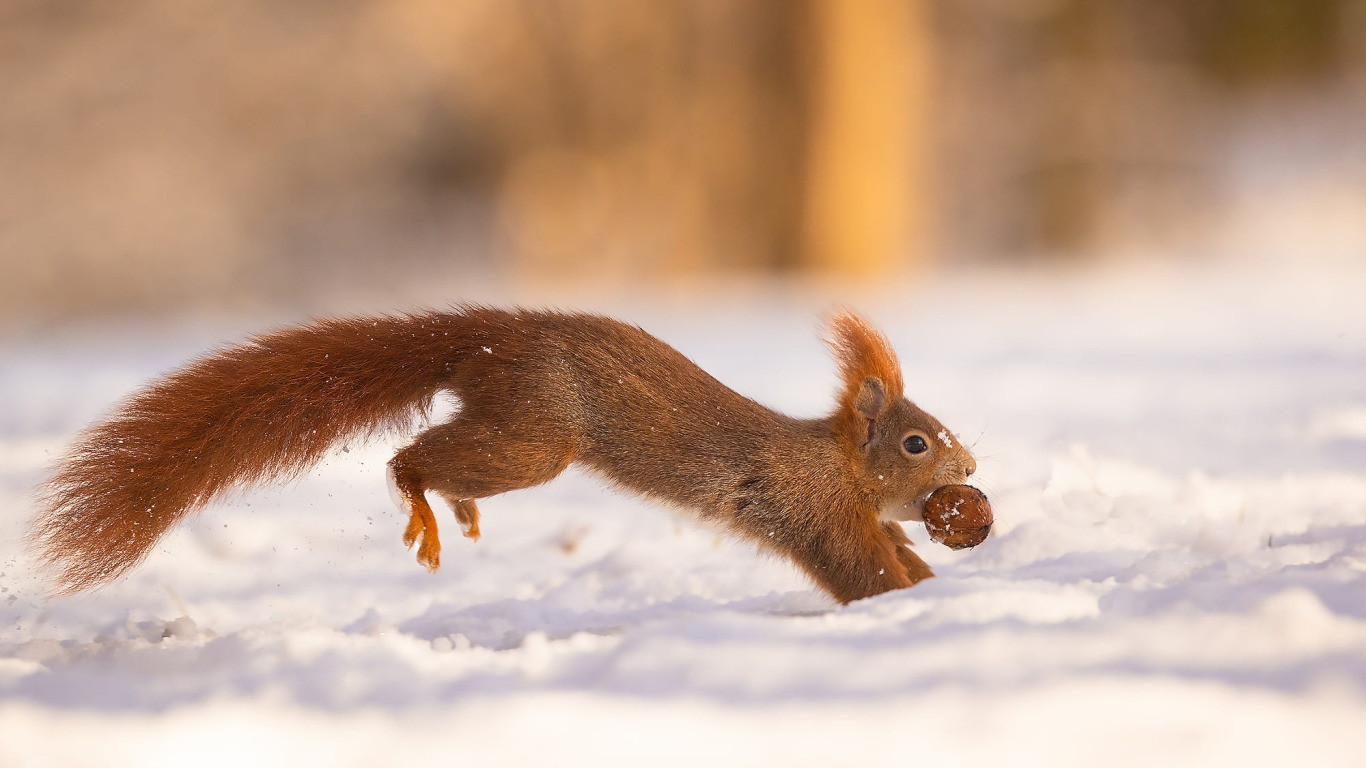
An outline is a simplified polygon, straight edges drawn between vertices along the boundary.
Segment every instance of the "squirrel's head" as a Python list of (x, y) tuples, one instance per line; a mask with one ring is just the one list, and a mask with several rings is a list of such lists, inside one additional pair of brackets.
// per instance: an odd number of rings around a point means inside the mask
[(974, 456), (949, 429), (904, 397), (901, 369), (894, 351), (884, 336), (864, 320), (846, 310), (832, 316), (828, 341), (838, 362), (844, 386), (834, 420), (836, 434), (860, 483), (878, 500), (884, 520), (920, 520), (925, 498), (942, 486), (962, 483), (977, 469)]

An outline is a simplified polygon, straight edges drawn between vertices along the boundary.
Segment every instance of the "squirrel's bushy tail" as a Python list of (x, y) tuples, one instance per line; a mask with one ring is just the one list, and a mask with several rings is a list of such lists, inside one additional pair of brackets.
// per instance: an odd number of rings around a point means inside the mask
[(225, 489), (294, 477), (316, 463), (337, 442), (367, 437), (407, 422), (428, 407), (448, 379), (462, 314), (330, 320), (259, 336), (195, 361), (136, 393), (106, 420), (85, 431), (39, 492), (39, 510), (29, 534), (59, 593), (70, 593), (110, 581), (141, 561), (164, 533)]

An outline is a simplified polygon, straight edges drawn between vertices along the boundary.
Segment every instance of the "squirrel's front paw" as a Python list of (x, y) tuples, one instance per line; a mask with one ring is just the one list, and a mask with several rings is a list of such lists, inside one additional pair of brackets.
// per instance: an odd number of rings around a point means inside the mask
[(884, 522), (882, 527), (893, 543), (898, 561), (906, 570), (907, 575), (914, 584), (934, 576), (932, 569), (911, 549), (911, 542), (900, 525), (894, 522)]

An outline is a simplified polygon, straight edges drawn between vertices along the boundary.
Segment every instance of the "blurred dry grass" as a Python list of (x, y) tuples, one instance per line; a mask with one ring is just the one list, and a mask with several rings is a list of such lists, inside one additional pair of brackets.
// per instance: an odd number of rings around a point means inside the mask
[(1366, 93), (1366, 15), (1362, 0), (800, 0), (795, 2), (578, 0), (347, 0), (132, 1), (114, 6), (89, 0), (8, 0), (0, 9), (0, 321), (324, 294), (361, 284), (394, 288), (439, 275), (478, 273), (519, 281), (655, 282), (693, 274), (816, 272), (879, 278), (936, 259), (1098, 254), (1122, 249), (1188, 247), (1217, 218), (1235, 137), (1258, 115), (1316, 104), (1349, 158), (1337, 189), (1350, 190), (1366, 171), (1361, 133), (1349, 130)]

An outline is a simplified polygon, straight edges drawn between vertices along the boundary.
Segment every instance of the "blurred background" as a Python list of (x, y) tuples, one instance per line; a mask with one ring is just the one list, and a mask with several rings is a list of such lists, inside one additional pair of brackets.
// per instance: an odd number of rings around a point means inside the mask
[(653, 0), (239, 0), (230, 4), (197, 0), (4, 0), (0, 16), (0, 327), (11, 329), (93, 317), (286, 304), (325, 309), (334, 296), (359, 292), (385, 300), (477, 298), (476, 284), (512, 293), (583, 288), (628, 292), (673, 285), (745, 281), (877, 283), (968, 265), (1081, 265), (1140, 260), (1359, 261), (1366, 250), (1366, 0)]
[[(0, 0), (0, 765), (368, 765), (463, 758), (473, 765), (839, 764), (911, 753), (928, 765), (1109, 766), (1120, 743), (1144, 765), (1361, 767), (1366, 740), (1366, 87), (1365, 0)], [(910, 395), (974, 450), (999, 521), (985, 546), (966, 552), (918, 546), (941, 577), (913, 591), (831, 611), (795, 569), (612, 491), (578, 470), (544, 488), (489, 500), (477, 549), (447, 531), (444, 569), (432, 577), (404, 554), (383, 471), (399, 437), (344, 448), (293, 485), (233, 495), (165, 540), (142, 568), (104, 591), (54, 602), (22, 544), (37, 487), (76, 432), (158, 374), (215, 345), (306, 317), (443, 305), (464, 300), (584, 308), (638, 322), (745, 396), (797, 416), (827, 413), (835, 374), (813, 328), (837, 300), (869, 313), (901, 353)]]

